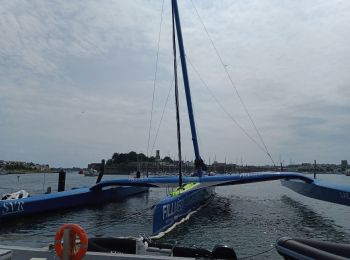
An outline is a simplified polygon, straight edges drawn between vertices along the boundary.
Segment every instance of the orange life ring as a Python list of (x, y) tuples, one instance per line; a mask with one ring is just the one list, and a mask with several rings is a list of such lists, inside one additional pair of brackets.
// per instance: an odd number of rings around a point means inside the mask
[[(69, 259), (74, 260), (78, 260), (82, 259), (85, 255), (87, 251), (88, 245), (88, 237), (86, 233), (82, 227), (77, 224), (63, 224), (57, 231), (55, 237), (55, 250), (58, 257), (63, 258), (63, 248), (62, 239), (64, 234), (64, 230), (66, 229), (70, 229), (70, 248), (71, 250)], [(77, 248), (76, 243), (76, 236), (78, 236), (80, 241), (80, 244)]]

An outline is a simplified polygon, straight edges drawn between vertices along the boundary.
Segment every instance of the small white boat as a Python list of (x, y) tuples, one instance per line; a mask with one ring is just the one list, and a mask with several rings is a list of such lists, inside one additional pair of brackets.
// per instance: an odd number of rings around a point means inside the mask
[(7, 175), (8, 173), (8, 172), (1, 168), (0, 169), (0, 175)]
[(97, 176), (100, 174), (94, 169), (88, 169), (83, 171), (85, 177), (86, 176), (91, 176), (89, 177), (93, 176)]
[(29, 193), (28, 192), (24, 190), (20, 190), (20, 191), (12, 193), (6, 193), (1, 196), (1, 200), (15, 200), (29, 197)]

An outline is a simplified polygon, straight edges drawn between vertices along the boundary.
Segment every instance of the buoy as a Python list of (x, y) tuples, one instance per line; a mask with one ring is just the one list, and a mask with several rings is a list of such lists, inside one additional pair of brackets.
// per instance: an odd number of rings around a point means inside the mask
[[(86, 233), (82, 227), (77, 224), (63, 224), (57, 231), (55, 237), (55, 249), (57, 256), (61, 259), (79, 260), (83, 258), (87, 252), (88, 244), (88, 237)], [(76, 237), (79, 237), (80, 243), (76, 245)]]

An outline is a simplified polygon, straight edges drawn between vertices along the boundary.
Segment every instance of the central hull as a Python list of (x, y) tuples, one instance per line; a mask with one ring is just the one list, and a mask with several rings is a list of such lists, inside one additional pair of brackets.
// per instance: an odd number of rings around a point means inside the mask
[(153, 216), (153, 236), (155, 236), (162, 232), (164, 232), (171, 228), (171, 227), (185, 218), (191, 213), (206, 203), (212, 196), (214, 192), (214, 187), (207, 187), (203, 188), (192, 189), (182, 193), (175, 196), (168, 196), (162, 201), (157, 204), (154, 209)]

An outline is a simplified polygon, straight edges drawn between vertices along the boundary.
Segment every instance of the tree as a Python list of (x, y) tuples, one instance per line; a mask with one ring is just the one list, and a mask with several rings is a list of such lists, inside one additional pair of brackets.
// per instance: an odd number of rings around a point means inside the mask
[(112, 165), (113, 164), (113, 160), (112, 159), (108, 159), (106, 163), (106, 165)]
[(161, 160), (164, 162), (170, 163), (173, 163), (173, 160), (168, 156), (165, 157)]
[(131, 162), (135, 162), (137, 161), (137, 157), (138, 157), (137, 153), (133, 151), (129, 152), (129, 153), (127, 157), (128, 161)]
[(112, 155), (112, 159), (115, 160), (117, 159), (115, 158), (117, 158), (119, 154), (118, 153), (115, 153)]
[[(152, 156), (148, 158), (145, 154), (141, 153), (139, 154), (133, 151), (132, 151), (128, 153), (115, 153), (112, 155), (112, 159), (107, 160), (107, 165), (119, 164), (123, 163), (136, 162), (144, 162), (148, 161), (149, 162), (154, 162), (156, 157)], [(167, 159), (171, 161), (168, 162), (172, 162), (171, 158)]]

